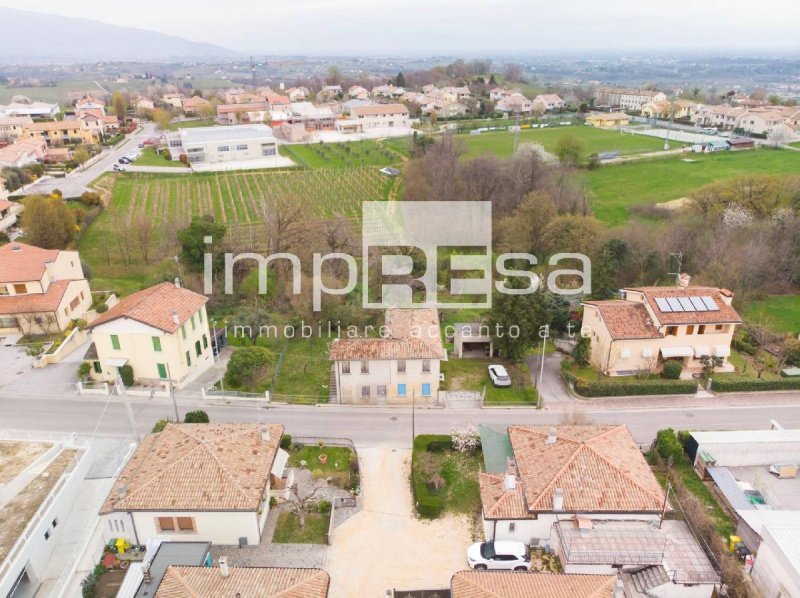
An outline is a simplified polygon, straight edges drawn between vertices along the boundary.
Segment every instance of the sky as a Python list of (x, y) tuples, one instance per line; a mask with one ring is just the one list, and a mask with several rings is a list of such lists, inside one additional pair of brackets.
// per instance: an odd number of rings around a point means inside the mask
[(586, 50), (646, 50), (663, 55), (682, 50), (800, 51), (800, 1), (796, 0), (695, 0), (691, 2), (650, 2), (639, 0), (569, 0), (565, 2), (534, 0), (507, 0), (495, 3), (479, 0), (230, 0), (135, 0), (126, 4), (104, 0), (0, 0), (0, 6), (85, 18), (113, 24), (153, 30), (197, 41), (214, 43), (237, 51), (281, 55), (387, 55), (458, 54), (468, 56), (556, 53)]

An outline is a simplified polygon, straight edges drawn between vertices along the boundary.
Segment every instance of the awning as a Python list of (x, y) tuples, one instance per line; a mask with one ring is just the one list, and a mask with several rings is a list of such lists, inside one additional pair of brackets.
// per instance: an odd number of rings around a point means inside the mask
[(694, 356), (698, 358), (705, 356), (710, 356), (711, 354), (710, 348), (707, 346), (698, 346), (694, 348)]
[(124, 366), (128, 363), (128, 359), (124, 358), (113, 358), (111, 359), (107, 359), (104, 363), (105, 366), (119, 368)]
[(691, 357), (695, 354), (692, 348), (688, 346), (677, 346), (675, 347), (665, 347), (661, 348), (661, 353), (664, 358), (685, 357)]
[(716, 357), (726, 357), (730, 356), (730, 345), (718, 345), (714, 347)]

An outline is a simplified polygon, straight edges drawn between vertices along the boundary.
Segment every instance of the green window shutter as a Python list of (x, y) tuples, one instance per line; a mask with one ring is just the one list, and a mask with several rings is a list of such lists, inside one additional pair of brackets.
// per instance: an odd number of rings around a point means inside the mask
[(93, 364), (94, 371), (97, 373), (101, 373), (103, 372), (102, 367), (99, 361), (94, 361)]
[(208, 348), (208, 343), (207, 336), (204, 334), (202, 337), (203, 344), (203, 348), (205, 349)]
[(159, 363), (157, 365), (159, 377), (161, 379), (167, 379), (167, 372), (165, 364)]
[(195, 342), (195, 345), (196, 353), (198, 357), (201, 356), (202, 353), (201, 344), (199, 340)]
[(203, 320), (203, 309), (199, 310), (198, 315), (199, 320), (202, 324)]
[(191, 366), (191, 361), (190, 352), (188, 351), (185, 352), (186, 362), (187, 366)]
[(115, 350), (120, 350), (121, 347), (119, 337), (116, 335), (111, 335), (111, 340), (112, 348)]
[(162, 350), (161, 341), (159, 337), (158, 337), (153, 336), (152, 340), (154, 351), (159, 352), (163, 351)]
[(192, 314), (190, 319), (191, 323), (191, 325), (193, 332), (196, 328), (196, 325), (195, 316), (196, 315)]
[(181, 325), (181, 334), (183, 339), (185, 340), (186, 338), (186, 334), (185, 325)]

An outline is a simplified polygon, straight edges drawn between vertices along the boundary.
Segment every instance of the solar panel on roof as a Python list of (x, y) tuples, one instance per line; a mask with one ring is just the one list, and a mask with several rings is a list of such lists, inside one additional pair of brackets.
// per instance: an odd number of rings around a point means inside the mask
[(718, 311), (721, 309), (716, 302), (711, 296), (707, 296), (700, 297), (704, 303), (709, 311)]
[(678, 300), (677, 298), (669, 297), (671, 298), (667, 298), (667, 300), (673, 312), (683, 312), (684, 310), (681, 304)]
[(682, 306), (686, 312), (692, 312), (696, 311), (694, 306), (691, 301), (688, 297), (680, 297), (679, 300)]
[(672, 311), (672, 310), (665, 298), (660, 297), (655, 299), (658, 307), (662, 312), (668, 313)]
[(709, 311), (705, 304), (700, 297), (694, 296), (690, 298), (690, 299), (697, 312), (698, 311), (702, 312)]

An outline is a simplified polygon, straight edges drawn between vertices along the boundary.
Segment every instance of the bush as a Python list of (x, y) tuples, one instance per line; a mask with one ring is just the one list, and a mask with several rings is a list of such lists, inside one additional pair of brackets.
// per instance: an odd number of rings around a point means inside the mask
[(672, 457), (674, 463), (684, 458), (684, 454), (683, 447), (678, 438), (675, 432), (672, 428), (666, 428), (658, 431), (656, 435), (656, 449), (659, 455), (666, 460)]
[(695, 394), (697, 390), (697, 383), (693, 381), (654, 379), (640, 379), (624, 377), (626, 378), (607, 378), (594, 381), (590, 381), (580, 378), (574, 378), (574, 389), (577, 394), (584, 397), (624, 396), (675, 394)]
[(331, 509), (331, 502), (327, 500), (322, 500), (318, 503), (317, 508), (319, 513), (324, 514), (330, 513)]
[(576, 364), (580, 367), (587, 367), (590, 365), (591, 347), (591, 339), (586, 337), (581, 337), (578, 341), (576, 346), (572, 354), (572, 356)]
[(172, 418), (165, 418), (157, 421), (152, 428), (151, 433), (158, 433), (164, 430), (168, 423), (172, 423)]
[(718, 392), (749, 392), (789, 390), (800, 390), (800, 378), (786, 378), (770, 380), (766, 379), (759, 379), (734, 376), (725, 374), (712, 379), (712, 390)]
[(44, 347), (42, 342), (36, 342), (31, 343), (27, 348), (26, 351), (26, 355), (33, 357), (37, 357), (41, 355), (44, 351)]
[(134, 384), (134, 374), (132, 366), (128, 365), (120, 367), (120, 376), (124, 385), (128, 388)]
[(292, 443), (292, 438), (290, 434), (285, 434), (281, 437), (279, 445), (281, 449), (288, 450), (290, 447)]
[(78, 378), (82, 380), (88, 377), (91, 371), (91, 367), (90, 363), (86, 362), (82, 362), (78, 367), (78, 372), (77, 370)]
[(170, 161), (173, 159), (169, 150), (164, 150), (161, 155), (165, 160)]
[(196, 410), (187, 412), (184, 417), (184, 423), (196, 424), (201, 423), (209, 423), (210, 420), (208, 415), (205, 411), (201, 410)]
[(95, 310), (98, 314), (102, 314), (108, 311), (108, 305), (104, 303), (98, 305)]
[(270, 508), (274, 508), (277, 504), (277, 499), (273, 496), (271, 496), (269, 500), (269, 506)]
[(103, 204), (101, 195), (96, 192), (88, 191), (83, 193), (80, 197), (80, 202), (87, 206), (99, 206)]
[(671, 380), (679, 380), (682, 372), (682, 364), (676, 361), (669, 361), (664, 365), (662, 374), (664, 378)]

